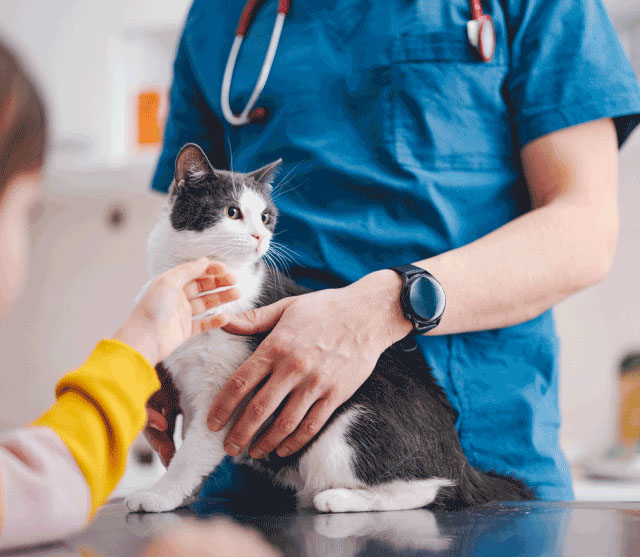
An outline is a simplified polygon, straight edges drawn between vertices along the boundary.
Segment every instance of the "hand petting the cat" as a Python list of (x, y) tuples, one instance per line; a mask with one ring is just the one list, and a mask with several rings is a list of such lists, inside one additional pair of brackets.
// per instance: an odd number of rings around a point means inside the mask
[(402, 281), (394, 271), (382, 270), (370, 274), (344, 288), (325, 290), (283, 299), (273, 304), (233, 317), (224, 330), (232, 333), (245, 335), (273, 330), (248, 359), (230, 378), (216, 398), (208, 414), (208, 427), (214, 431), (222, 429), (243, 399), (266, 378), (266, 382), (253, 397), (226, 438), (225, 449), (229, 455), (236, 456), (249, 444), (265, 421), (274, 413), (283, 401), (287, 402), (271, 426), (248, 450), (253, 458), (261, 458), (276, 449), (279, 456), (286, 456), (300, 450), (317, 434), (336, 409), (353, 395), (369, 376), (382, 352), (411, 331), (411, 324), (404, 318), (398, 300)]
[(191, 319), (211, 308), (238, 298), (240, 293), (234, 288), (220, 292), (202, 295), (202, 293), (223, 286), (229, 286), (235, 283), (235, 276), (226, 272), (223, 263), (213, 263), (205, 257), (178, 266), (158, 276), (150, 283), (143, 296), (128, 319), (113, 337), (124, 342), (139, 352), (154, 366), (168, 356), (179, 346), (193, 335), (200, 332), (223, 326), (228, 322), (228, 316), (221, 314), (195, 320)]

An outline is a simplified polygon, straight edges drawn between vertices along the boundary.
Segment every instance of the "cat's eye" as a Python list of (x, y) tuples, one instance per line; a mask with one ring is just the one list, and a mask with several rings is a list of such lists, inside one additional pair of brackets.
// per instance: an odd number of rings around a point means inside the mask
[(271, 222), (272, 218), (272, 216), (270, 212), (265, 211), (265, 212), (262, 213), (262, 221), (265, 225)]
[(241, 210), (237, 207), (233, 206), (228, 206), (224, 209), (227, 217), (233, 220), (243, 219), (242, 218), (242, 214)]

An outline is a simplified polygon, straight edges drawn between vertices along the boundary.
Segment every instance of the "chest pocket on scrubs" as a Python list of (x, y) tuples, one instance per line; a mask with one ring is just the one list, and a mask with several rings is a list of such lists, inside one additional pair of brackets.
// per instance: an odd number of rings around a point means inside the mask
[(443, 26), (435, 30), (427, 28), (427, 22), (418, 21), (405, 25), (396, 36), (391, 48), (392, 75), (390, 103), (392, 139), (399, 162), (408, 168), (441, 169), (503, 168), (513, 160), (513, 148), (509, 112), (502, 95), (502, 87), (508, 69), (502, 41), (498, 40), (496, 55), (490, 63), (483, 63), (469, 46), (465, 25), (459, 23)]

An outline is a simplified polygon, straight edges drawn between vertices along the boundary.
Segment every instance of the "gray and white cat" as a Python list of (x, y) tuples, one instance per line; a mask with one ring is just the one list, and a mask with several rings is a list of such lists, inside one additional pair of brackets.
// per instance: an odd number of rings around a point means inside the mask
[[(244, 453), (235, 460), (246, 462), (272, 477), (275, 483), (295, 489), (299, 504), (325, 512), (401, 510), (428, 506), (452, 509), (499, 499), (531, 499), (532, 493), (518, 480), (475, 470), (464, 456), (455, 431), (455, 413), (418, 350), (406, 352), (394, 345), (382, 354), (373, 373), (351, 399), (338, 408), (328, 423), (304, 449), (283, 459), (274, 453), (257, 462)], [(262, 262), (269, 248), (278, 213), (271, 199), (271, 184), (281, 161), (276, 161), (247, 175), (214, 169), (198, 145), (187, 144), (177, 156), (175, 177), (162, 218), (150, 235), (148, 247), (152, 277), (186, 260), (206, 256), (222, 262), (236, 274), (241, 298), (215, 310), (235, 314), (306, 291)], [(129, 511), (166, 512), (189, 503), (208, 475), (225, 457), (223, 443), (231, 425), (216, 433), (209, 430), (206, 424), (208, 409), (225, 382), (256, 347), (256, 339), (214, 330), (191, 339), (163, 362), (179, 392), (184, 419), (184, 439), (164, 475), (152, 489), (135, 492), (125, 500)]]

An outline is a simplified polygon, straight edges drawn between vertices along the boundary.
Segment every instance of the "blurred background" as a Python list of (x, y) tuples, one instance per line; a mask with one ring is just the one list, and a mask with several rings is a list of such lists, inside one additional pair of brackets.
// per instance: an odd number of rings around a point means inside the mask
[[(52, 119), (52, 151), (46, 171), (44, 196), (33, 216), (32, 269), (26, 294), (0, 327), (0, 349), (4, 368), (0, 380), (0, 430), (30, 422), (52, 402), (55, 382), (66, 371), (79, 365), (100, 338), (112, 335), (125, 318), (141, 285), (146, 281), (146, 238), (165, 200), (148, 189), (160, 143), (175, 46), (191, 0), (113, 0), (109, 2), (87, 2), (79, 0), (2, 0), (0, 36), (22, 54), (25, 62), (42, 87)], [(558, 305), (556, 313), (562, 350), (561, 371), (562, 442), (575, 470), (577, 498), (593, 500), (640, 500), (640, 454), (637, 449), (640, 427), (640, 366), (640, 333), (640, 217), (640, 131), (636, 131), (620, 154), (620, 235), (614, 267), (606, 280)], [(635, 70), (640, 74), (640, 2), (636, 0), (604, 0)], [(150, 482), (162, 469), (157, 460), (145, 465), (148, 456), (140, 440), (118, 494), (128, 491), (131, 485)]]

